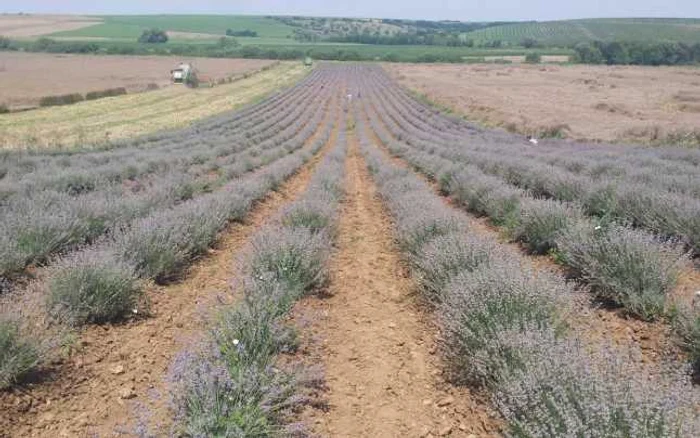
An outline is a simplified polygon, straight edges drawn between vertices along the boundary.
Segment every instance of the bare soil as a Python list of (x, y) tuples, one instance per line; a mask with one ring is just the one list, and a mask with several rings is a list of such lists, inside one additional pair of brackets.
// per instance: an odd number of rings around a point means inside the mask
[(4, 104), (11, 108), (37, 107), (40, 97), (102, 90), (110, 88), (123, 87), (129, 92), (140, 92), (146, 90), (150, 83), (161, 87), (171, 86), (170, 72), (179, 62), (186, 61), (191, 62), (200, 71), (200, 76), (213, 80), (232, 77), (257, 70), (274, 62), (266, 60), (224, 59), (200, 58), (189, 60), (178, 57), (146, 56), (106, 56), (0, 52), (0, 81), (3, 85), (0, 89), (0, 104)]
[(38, 15), (30, 14), (0, 14), (0, 35), (8, 37), (34, 37), (51, 34), (57, 32), (75, 30), (102, 23), (98, 18), (72, 15), (46, 15), (42, 14)]
[(392, 238), (392, 224), (380, 200), (354, 139), (351, 135), (346, 182), (347, 197), (343, 205), (338, 230), (337, 251), (331, 263), (331, 282), (326, 300), (305, 300), (301, 305), (307, 314), (316, 315), (311, 330), (318, 338), (318, 358), (325, 368), (328, 410), (309, 413), (306, 419), (320, 435), (332, 437), (378, 437), (497, 436), (498, 425), (488, 407), (466, 389), (449, 385), (442, 376), (439, 356), (435, 356), (437, 331), (429, 317), (417, 304), (413, 286), (400, 259), (400, 254)]
[(433, 65), (387, 64), (385, 68), (399, 83), (475, 121), (525, 134), (537, 134), (546, 130), (574, 139), (604, 141), (657, 141), (674, 132), (700, 132), (700, 69), (692, 67), (593, 66), (523, 65)]
[[(44, 371), (46, 380), (0, 393), (0, 437), (60, 437), (133, 435), (140, 420), (146, 423), (160, 436), (167, 436), (174, 413), (170, 411), (166, 377), (174, 356), (187, 344), (196, 340), (204, 329), (216, 306), (237, 299), (234, 289), (237, 257), (251, 235), (282, 208), (304, 191), (310, 180), (315, 166), (332, 145), (331, 141), (295, 175), (255, 207), (242, 224), (233, 224), (222, 233), (216, 247), (186, 272), (182, 282), (166, 286), (152, 286), (146, 291), (152, 306), (148, 317), (113, 326), (91, 326), (77, 336), (74, 352), (67, 358), (58, 360)], [(312, 144), (314, 136), (306, 144)]]

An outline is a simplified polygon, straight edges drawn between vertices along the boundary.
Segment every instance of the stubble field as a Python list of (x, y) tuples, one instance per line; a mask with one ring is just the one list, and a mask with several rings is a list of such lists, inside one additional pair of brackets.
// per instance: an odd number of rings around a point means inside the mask
[(5, 104), (11, 109), (36, 107), (42, 97), (75, 93), (84, 94), (88, 92), (123, 87), (130, 93), (145, 91), (152, 83), (159, 88), (171, 86), (170, 71), (181, 62), (191, 62), (199, 71), (203, 81), (225, 79), (238, 76), (271, 65), (274, 61), (260, 60), (196, 58), (190, 59), (177, 57), (145, 56), (106, 56), (55, 54), (0, 52), (0, 80), (4, 86), (0, 89), (0, 105)]
[(99, 24), (103, 21), (93, 17), (89, 17), (69, 15), (50, 15), (46, 14), (34, 15), (25, 14), (21, 15), (11, 14), (0, 14), (0, 35), (8, 37), (30, 38), (64, 31), (72, 31)]
[[(233, 77), (224, 84), (194, 89), (182, 86), (168, 86), (158, 90), (81, 102), (66, 106), (42, 108), (23, 112), (0, 114), (0, 149), (20, 149), (90, 147), (109, 147), (111, 143), (127, 138), (188, 125), (195, 121), (230, 110), (250, 101), (264, 97), (277, 90), (288, 86), (303, 77), (308, 71), (299, 63), (285, 63), (277, 64), (264, 61), (234, 61), (230, 65), (246, 66), (246, 72)], [(253, 75), (254, 68), (260, 66), (264, 69)]]
[(692, 67), (662, 67), (519, 65), (474, 65), (470, 66), (393, 64), (385, 66), (395, 80), (403, 85), (450, 109), (475, 121), (521, 133), (539, 136), (558, 136), (580, 140), (639, 142), (683, 142), (685, 136), (688, 143), (700, 143), (700, 69)]

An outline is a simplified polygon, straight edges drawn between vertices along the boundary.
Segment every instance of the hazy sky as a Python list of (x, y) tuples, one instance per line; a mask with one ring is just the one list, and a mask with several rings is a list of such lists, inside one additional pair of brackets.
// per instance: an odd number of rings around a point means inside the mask
[(467, 21), (550, 19), (596, 17), (700, 17), (700, 0), (494, 0), (475, 0), (469, 1), (447, 0), (358, 0), (350, 1), (322, 0), (266, 0), (246, 1), (226, 0), (200, 1), (184, 0), (75, 0), (71, 1), (49, 0), (0, 0), (0, 12), (10, 12), (105, 13), (210, 13), (233, 14), (285, 14), (391, 18), (434, 19), (457, 19)]

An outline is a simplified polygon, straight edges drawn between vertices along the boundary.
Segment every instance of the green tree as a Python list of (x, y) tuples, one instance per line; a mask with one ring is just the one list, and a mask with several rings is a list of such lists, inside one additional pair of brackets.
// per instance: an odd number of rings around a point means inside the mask
[(574, 49), (576, 53), (574, 59), (575, 57), (576, 62), (590, 64), (602, 64), (605, 60), (601, 51), (597, 45), (589, 43), (580, 43), (575, 46)]
[(530, 48), (537, 47), (538, 43), (536, 39), (528, 37), (521, 40), (520, 45), (526, 48)]
[(151, 29), (145, 29), (140, 37), (139, 36), (138, 42), (143, 43), (166, 43), (168, 40), (168, 36), (166, 32), (156, 28)]
[(533, 53), (528, 53), (525, 58), (525, 62), (531, 64), (539, 64), (541, 61), (541, 56), (540, 54), (536, 52), (531, 52)]

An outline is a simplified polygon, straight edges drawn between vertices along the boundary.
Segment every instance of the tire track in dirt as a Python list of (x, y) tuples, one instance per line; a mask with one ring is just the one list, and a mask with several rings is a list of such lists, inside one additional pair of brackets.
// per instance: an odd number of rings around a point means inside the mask
[(379, 198), (358, 147), (356, 138), (350, 133), (346, 183), (347, 193), (339, 221), (336, 253), (330, 262), (331, 281), (326, 300), (306, 299), (297, 313), (312, 313), (317, 316), (307, 329), (319, 338), (318, 360), (324, 365), (328, 390), (327, 395), (328, 411), (313, 411), (304, 418), (320, 434), (331, 437), (377, 437), (490, 436), (496, 428), (487, 411), (465, 388), (456, 388), (444, 382), (435, 352), (435, 329), (418, 305), (413, 294), (413, 285), (407, 277), (392, 235), (392, 224)]
[[(165, 377), (174, 355), (205, 328), (209, 310), (220, 303), (235, 300), (235, 294), (231, 289), (231, 279), (235, 277), (235, 259), (252, 234), (278, 211), (303, 192), (311, 179), (315, 167), (331, 148), (338, 135), (335, 127), (326, 145), (294, 175), (255, 206), (242, 223), (232, 223), (220, 236), (214, 248), (187, 270), (185, 278), (179, 283), (165, 286), (148, 286), (146, 293), (151, 303), (151, 316), (119, 325), (91, 326), (80, 333), (76, 351), (65, 361), (53, 364), (51, 380), (4, 394), (0, 399), (3, 414), (0, 418), (0, 437), (49, 437), (116, 436), (121, 432), (133, 436), (133, 430), (140, 420), (157, 427), (158, 436), (168, 436), (172, 415), (170, 410)], [(319, 134), (320, 130), (306, 142), (308, 147)]]

